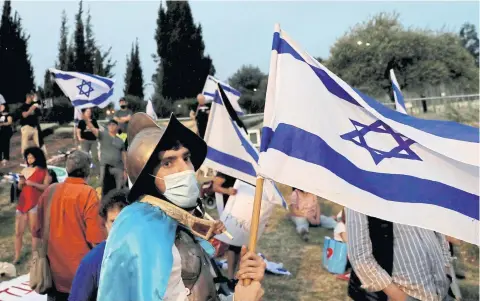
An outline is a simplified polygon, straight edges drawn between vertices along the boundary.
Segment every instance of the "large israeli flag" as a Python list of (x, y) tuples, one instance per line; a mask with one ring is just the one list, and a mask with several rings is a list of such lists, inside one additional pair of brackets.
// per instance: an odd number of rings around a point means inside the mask
[[(302, 189), (368, 215), (399, 223), (430, 229), (479, 245), (479, 129), (452, 122), (419, 119), (390, 109), (352, 88), (305, 52), (284, 32), (277, 26), (273, 41), (259, 165), (261, 175), (279, 182)], [(295, 106), (291, 105), (291, 99), (295, 99)]]
[(114, 80), (112, 79), (90, 74), (78, 72), (68, 72), (50, 68), (49, 71), (54, 75), (55, 81), (64, 93), (71, 101), (73, 106), (82, 109), (96, 106), (102, 108), (106, 107), (111, 100), (110, 98), (113, 94), (113, 90)]
[(404, 97), (400, 89), (400, 85), (399, 85), (397, 80), (393, 69), (390, 69), (390, 76), (392, 83), (392, 88), (395, 101), (396, 110), (404, 114), (407, 114)]
[(217, 95), (218, 91), (217, 84), (221, 85), (229, 100), (232, 106), (235, 110), (238, 116), (244, 115), (243, 111), (240, 106), (238, 102), (241, 96), (241, 93), (227, 84), (221, 81), (210, 75), (208, 75), (202, 93), (205, 97), (207, 101), (215, 102), (219, 99)]
[[(229, 99), (223, 100), (219, 90), (215, 100), (212, 104), (206, 131), (204, 138), (208, 146), (207, 156), (204, 165), (215, 170), (228, 175), (252, 185), (256, 185), (256, 181), (258, 166), (259, 153), (249, 140), (246, 134), (242, 123), (240, 127), (235, 120), (241, 123), (237, 116), (230, 116), (236, 113), (232, 108), (228, 110), (226, 106), (230, 106)], [(265, 181), (264, 188), (269, 201), (283, 206), (287, 209), (287, 204), (276, 186), (270, 181)]]

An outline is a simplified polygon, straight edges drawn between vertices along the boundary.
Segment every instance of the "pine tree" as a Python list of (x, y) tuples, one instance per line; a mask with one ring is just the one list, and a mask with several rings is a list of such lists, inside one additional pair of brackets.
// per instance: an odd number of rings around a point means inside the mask
[(59, 50), (56, 66), (56, 68), (62, 70), (66, 70), (68, 67), (68, 32), (67, 21), (68, 23), (67, 16), (65, 10), (63, 10), (62, 13), (62, 18), (60, 31), (60, 35)]
[(86, 23), (85, 28), (85, 40), (86, 52), (85, 50), (86, 58), (86, 72), (90, 73), (94, 73), (94, 61), (96, 53), (96, 44), (93, 31), (93, 26), (91, 23), (91, 19), (90, 8), (87, 13)]
[(28, 51), (28, 42), (29, 36), (25, 34), (21, 25), (21, 18), (16, 12), (12, 18), (11, 1), (4, 1), (0, 26), (0, 60), (1, 64), (0, 73), (0, 92), (8, 103), (23, 102), (27, 93), (35, 88), (34, 81), (33, 70)]
[[(166, 1), (166, 10), (160, 4), (157, 21), (157, 27), (155, 37), (157, 44), (157, 53), (160, 58), (159, 65), (162, 73), (161, 80), (161, 88), (163, 96), (174, 100), (189, 97), (193, 97), (199, 93), (203, 86), (206, 78), (209, 73), (213, 75), (215, 71), (210, 57), (204, 54), (204, 45), (201, 25), (195, 25), (188, 1)], [(157, 83), (157, 87), (160, 87), (160, 83)]]
[(68, 46), (67, 51), (67, 66), (66, 71), (76, 71), (75, 60), (75, 51), (74, 38), (72, 37)]
[(52, 76), (49, 70), (47, 69), (45, 72), (44, 76), (43, 93), (44, 94), (43, 97), (45, 98), (49, 98), (55, 96), (62, 96), (60, 95), (54, 95), (54, 92), (55, 88), (53, 87), (57, 87), (60, 90), (54, 81), (52, 81)]
[(140, 60), (138, 40), (137, 40), (134, 46), (132, 43), (132, 47), (130, 57), (127, 57), (127, 66), (125, 76), (125, 81), (124, 94), (129, 95), (136, 96), (143, 100), (144, 96), (143, 89), (143, 72), (141, 66)]
[(83, 23), (82, 17), (83, 13), (83, 0), (79, 1), (79, 9), (77, 14), (75, 18), (76, 19), (75, 38), (75, 62), (74, 60), (75, 70), (73, 71), (84, 72), (88, 72), (92, 73), (93, 70), (87, 70), (91, 67), (90, 62), (88, 62), (89, 57), (88, 57), (85, 39), (85, 29)]

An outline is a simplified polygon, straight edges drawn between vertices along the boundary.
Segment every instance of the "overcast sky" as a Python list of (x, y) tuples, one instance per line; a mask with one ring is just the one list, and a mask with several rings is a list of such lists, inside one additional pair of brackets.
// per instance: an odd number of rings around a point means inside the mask
[[(313, 2), (205, 1), (190, 1), (194, 20), (202, 24), (206, 51), (212, 58), (217, 72), (216, 77), (225, 80), (244, 64), (256, 65), (267, 74), (268, 69), (273, 29), (276, 22), (309, 53), (314, 56), (328, 57), (330, 48), (336, 40), (357, 23), (367, 20), (371, 16), (380, 12), (399, 12), (403, 25), (437, 30), (444, 28), (457, 33), (464, 22), (474, 23), (479, 28), (479, 5), (477, 1), (463, 2), (459, 1), (443, 2), (396, 2), (392, 1), (376, 2), (327, 2), (321, 1)], [(149, 82), (156, 67), (151, 57), (151, 53), (156, 53), (156, 45), (154, 39), (158, 9), (160, 1), (87, 1), (83, 4), (86, 11), (90, 7), (96, 39), (104, 48), (112, 46), (112, 56), (118, 63), (114, 70), (116, 83), (115, 100), (122, 95), (126, 62), (126, 56), (129, 52), (132, 43), (138, 37), (145, 83)], [(46, 68), (53, 67), (58, 51), (59, 31), (62, 10), (66, 10), (69, 19), (70, 35), (74, 27), (74, 17), (78, 9), (78, 1), (12, 1), (13, 10), (18, 11), (23, 20), (23, 27), (30, 36), (29, 47), (37, 85), (43, 85), (43, 78)], [(145, 93), (150, 93), (152, 89), (147, 89)]]

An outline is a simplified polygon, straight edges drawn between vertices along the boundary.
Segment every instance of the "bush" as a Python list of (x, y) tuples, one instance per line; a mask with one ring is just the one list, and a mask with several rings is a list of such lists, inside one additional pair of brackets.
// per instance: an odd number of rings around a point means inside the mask
[(53, 99), (53, 107), (49, 109), (44, 110), (43, 115), (44, 113), (42, 120), (46, 122), (58, 122), (59, 124), (63, 124), (72, 122), (74, 118), (74, 109), (69, 99), (65, 97), (58, 97)]

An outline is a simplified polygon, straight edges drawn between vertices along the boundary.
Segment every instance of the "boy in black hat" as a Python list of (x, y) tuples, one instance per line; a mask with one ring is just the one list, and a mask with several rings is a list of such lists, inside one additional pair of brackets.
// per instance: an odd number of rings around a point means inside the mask
[[(214, 251), (207, 241), (211, 236), (223, 232), (225, 228), (222, 223), (203, 219), (201, 210), (196, 209), (199, 205), (199, 190), (194, 171), (200, 167), (206, 157), (207, 147), (204, 141), (183, 125), (173, 115), (166, 128), (159, 127), (147, 114), (138, 113), (133, 116), (128, 129), (129, 148), (127, 162), (128, 175), (133, 184), (129, 197), (133, 203), (122, 210), (116, 219), (109, 236), (106, 247), (101, 272), (98, 300), (142, 300), (209, 301), (232, 300), (233, 294), (228, 297), (218, 294), (214, 278), (222, 275), (213, 275), (208, 249)], [(246, 252), (244, 247), (238, 275), (239, 279), (253, 279), (249, 286), (237, 285), (234, 296), (234, 301), (258, 301), (264, 293), (259, 282), (264, 277), (265, 263), (258, 255)]]

